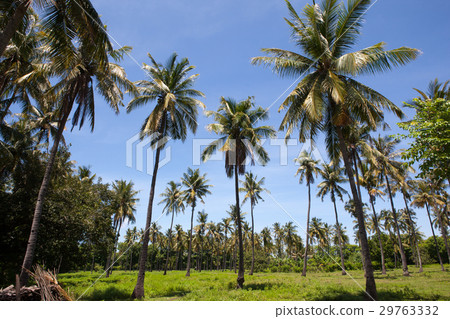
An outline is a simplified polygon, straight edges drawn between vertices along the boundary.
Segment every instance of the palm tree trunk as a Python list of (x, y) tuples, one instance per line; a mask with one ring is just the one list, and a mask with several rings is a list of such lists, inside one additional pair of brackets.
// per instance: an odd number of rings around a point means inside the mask
[(199, 235), (200, 239), (200, 249), (199, 264), (198, 271), (201, 272), (203, 263), (203, 240), (201, 236), (202, 235)]
[(145, 227), (143, 241), (142, 243), (139, 261), (139, 270), (138, 275), (137, 282), (132, 294), (132, 299), (140, 299), (144, 297), (144, 288), (145, 272), (147, 259), (149, 238), (149, 231), (151, 226), (152, 214), (153, 203), (155, 191), (156, 182), (157, 174), (159, 166), (159, 161), (161, 148), (158, 144), (156, 151), (154, 167), (151, 185), (149, 197), (149, 201), (147, 211), (146, 225)]
[(440, 214), (445, 214), (446, 212), (446, 206), (445, 204), (442, 212), (439, 212), (438, 208), (437, 210), (437, 214), (438, 222), (440, 228), (441, 234), (443, 238), (447, 253), (447, 256), (450, 264), (450, 248), (448, 244), (448, 241), (447, 230), (444, 225), (442, 221), (442, 215)]
[(251, 210), (252, 226), (251, 240), (252, 242), (252, 260), (251, 269), (249, 273), (249, 275), (253, 275), (254, 270), (255, 252), (254, 235), (254, 220), (253, 209), (254, 205), (252, 200), (251, 206)]
[(332, 196), (334, 207), (336, 223), (336, 228), (338, 232), (339, 245), (341, 261), (342, 273), (342, 275), (346, 275), (345, 264), (344, 259), (343, 248), (342, 237), (339, 220), (338, 221), (338, 216), (335, 199), (334, 195), (334, 191), (332, 189)]
[(402, 242), (399, 228), (398, 223), (397, 216), (393, 201), (392, 194), (390, 186), (389, 179), (387, 175), (387, 172), (385, 170), (385, 178), (389, 195), (392, 210), (394, 219), (395, 229), (397, 236), (399, 247), (401, 257), (403, 273), (403, 276), (409, 276), (409, 274), (406, 257), (403, 246)]
[(306, 238), (305, 250), (303, 266), (303, 270), (301, 276), (306, 276), (307, 264), (307, 260), (309, 244), (309, 238), (310, 234), (309, 233), (310, 213), (311, 199), (310, 184), (308, 181), (308, 202), (307, 219)]
[(408, 216), (409, 222), (411, 226), (411, 230), (413, 239), (414, 245), (416, 249), (419, 266), (419, 273), (423, 272), (423, 268), (422, 263), (417, 237), (415, 230), (415, 226), (413, 221), (405, 195), (403, 195), (403, 197), (405, 204), (406, 209)]
[(172, 212), (172, 216), (170, 228), (168, 240), (167, 250), (166, 261), (163, 275), (166, 275), (168, 266), (169, 259), (169, 255), (171, 243), (171, 239), (172, 231), (174, 216), (174, 212)]
[(356, 181), (358, 193), (360, 199), (362, 202), (362, 195), (360, 186), (359, 175), (358, 169), (355, 152), (357, 151), (355, 149), (352, 153), (352, 157), (354, 168)]
[(436, 251), (439, 261), (441, 268), (442, 271), (445, 271), (442, 260), (439, 250), (439, 248), (434, 230), (431, 218), (429, 207), (427, 203), (425, 203), (428, 216), (432, 232), (435, 244)]
[(118, 230), (117, 229), (117, 234), (115, 237), (115, 241), (112, 254), (113, 254), (113, 257), (111, 267), (107, 270), (107, 274), (106, 277), (109, 277), (110, 274), (112, 274), (114, 265), (116, 261), (116, 253), (119, 239), (121, 226), (122, 225), (120, 221), (119, 223)]
[(226, 254), (227, 256), (226, 252), (227, 236), (227, 231), (225, 231), (224, 247), (223, 252), (223, 271), (225, 271), (226, 267)]
[(19, 26), (23, 21), (25, 15), (31, 3), (31, 0), (23, 0), (19, 2), (19, 3), (13, 15), (8, 21), (4, 29), (0, 34), (0, 56), (3, 56), (4, 52), (10, 41), (19, 27)]
[(361, 201), (359, 199), (358, 192), (355, 183), (350, 161), (348, 155), (347, 149), (343, 135), (340, 127), (335, 127), (338, 134), (339, 142), (339, 146), (341, 151), (350, 185), (351, 190), (355, 206), (355, 213), (358, 223), (358, 230), (360, 237), (362, 258), (363, 260), (363, 264), (366, 281), (366, 292), (373, 301), (378, 299), (372, 264), (365, 226), (362, 205)]
[(237, 238), (237, 234), (235, 233), (235, 241), (233, 253), (233, 260), (234, 272), (236, 275), (237, 271), (237, 257), (238, 241), (236, 240)]
[(379, 243), (380, 248), (381, 260), (382, 274), (386, 274), (385, 258), (380, 229), (379, 228), (378, 219), (375, 208), (374, 201), (370, 195), (369, 193), (369, 195), (373, 213), (374, 217), (376, 231)]
[(244, 276), (244, 257), (243, 242), (242, 231), (241, 218), (239, 198), (239, 189), (238, 170), (238, 166), (239, 165), (235, 164), (235, 195), (236, 199), (237, 221), (238, 230), (239, 250), (239, 268), (237, 282), (237, 287), (238, 289), (242, 289), (245, 281)]
[(186, 275), (184, 276), (189, 277), (190, 275), (191, 261), (192, 243), (192, 239), (193, 223), (195, 207), (195, 200), (192, 206), (191, 221), (191, 225), (189, 237), (189, 246), (188, 251), (187, 268)]
[(58, 128), (46, 167), (43, 179), (40, 187), (34, 214), (30, 233), (20, 275), (20, 283), (21, 287), (27, 284), (34, 257), (38, 236), (38, 232), (45, 199), (51, 179), (51, 175), (59, 145), (65, 126), (73, 104), (73, 99), (70, 100), (67, 107), (62, 108), (67, 112), (64, 112), (60, 122)]

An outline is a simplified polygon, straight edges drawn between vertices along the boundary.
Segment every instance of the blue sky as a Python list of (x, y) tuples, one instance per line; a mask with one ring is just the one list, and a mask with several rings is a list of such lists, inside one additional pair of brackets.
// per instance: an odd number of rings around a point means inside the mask
[[(284, 0), (208, 0), (163, 0), (141, 1), (92, 0), (117, 47), (127, 45), (133, 47), (132, 54), (122, 62), (131, 81), (144, 79), (146, 75), (141, 68), (142, 63), (149, 63), (147, 51), (158, 61), (163, 62), (174, 52), (189, 59), (191, 64), (196, 66), (195, 72), (200, 74), (195, 87), (207, 95), (203, 101), (209, 110), (216, 110), (221, 96), (232, 97), (238, 100), (255, 95), (256, 104), (266, 108), (271, 105), (269, 124), (277, 128), (283, 115), (277, 111), (285, 92), (295, 79), (281, 79), (270, 70), (250, 65), (250, 57), (259, 56), (261, 48), (270, 47), (298, 50), (289, 39), (290, 31), (283, 18), (288, 16)], [(420, 49), (423, 53), (417, 60), (406, 66), (381, 75), (360, 77), (360, 81), (377, 90), (399, 105), (415, 96), (414, 88), (426, 89), (429, 81), (437, 77), (442, 81), (449, 79), (449, 63), (450, 43), (448, 15), (450, 2), (443, 0), (378, 0), (367, 13), (363, 30), (355, 50), (383, 41), (387, 43), (389, 49), (405, 46)], [(86, 127), (65, 132), (66, 139), (71, 145), (72, 158), (80, 165), (90, 165), (92, 170), (106, 182), (122, 179), (132, 180), (140, 192), (136, 215), (136, 227), (144, 227), (151, 175), (126, 166), (126, 141), (137, 133), (144, 119), (155, 105), (149, 104), (129, 114), (123, 109), (119, 115), (114, 114), (100, 96), (96, 96), (96, 125), (93, 133)], [(256, 166), (247, 169), (264, 178), (273, 199), (268, 196), (255, 209), (255, 226), (257, 231), (276, 222), (285, 223), (289, 221), (286, 210), (304, 229), (306, 225), (307, 186), (299, 184), (293, 159), (298, 155), (302, 145), (290, 146), (287, 166), (280, 165), (278, 147), (267, 144), (272, 161), (266, 167)], [(197, 210), (205, 209), (210, 219), (216, 222), (227, 216), (226, 211), (234, 199), (234, 181), (226, 178), (223, 161), (211, 161), (198, 166), (213, 186), (212, 193)], [(178, 181), (189, 166), (196, 168), (192, 161), (192, 135), (184, 142), (169, 142), (171, 161), (159, 170), (158, 175), (153, 220), (161, 216), (160, 194), (170, 180)], [(334, 225), (334, 215), (331, 201), (313, 197), (311, 216), (319, 218)], [(216, 138), (204, 128), (210, 121), (200, 111), (198, 131), (195, 138)], [(432, 234), (424, 210), (417, 209), (419, 226), (427, 236)], [(339, 202), (338, 207), (341, 222), (352, 232), (352, 220)], [(174, 220), (188, 229), (190, 210), (179, 216)], [(398, 133), (396, 118), (389, 114), (385, 117), (393, 129), (385, 134)], [(293, 0), (292, 4), (299, 12), (309, 0)], [(388, 207), (388, 201), (378, 200), (377, 211)], [(159, 222), (165, 228), (169, 227), (170, 219), (164, 215)], [(325, 156), (322, 137), (318, 142), (319, 151)], [(395, 198), (397, 208), (403, 208), (401, 198)], [(413, 115), (410, 110), (404, 110), (409, 118)], [(250, 209), (247, 203), (243, 208), (246, 213)], [(317, 182), (311, 189), (316, 193)], [(130, 100), (126, 96), (124, 104)], [(280, 131), (279, 138), (285, 136)]]

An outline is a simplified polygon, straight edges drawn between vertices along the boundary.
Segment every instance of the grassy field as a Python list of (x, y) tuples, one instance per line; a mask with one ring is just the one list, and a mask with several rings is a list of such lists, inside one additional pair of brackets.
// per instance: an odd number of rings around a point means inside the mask
[[(306, 278), (297, 273), (256, 273), (252, 276), (246, 275), (245, 288), (241, 290), (236, 290), (236, 275), (232, 272), (209, 271), (200, 273), (193, 271), (190, 278), (185, 278), (185, 271), (171, 271), (165, 276), (160, 272), (146, 272), (145, 285), (146, 300), (226, 300), (230, 301), (245, 300), (251, 301), (286, 300), (364, 300), (364, 294), (361, 288), (365, 285), (362, 271), (351, 271), (350, 274), (356, 282), (348, 276), (342, 276), (340, 272), (328, 273), (308, 273)], [(410, 267), (411, 277), (403, 277), (401, 270), (388, 271), (388, 275), (381, 275), (381, 272), (376, 272), (376, 281), (380, 300), (450, 300), (450, 273), (448, 267), (445, 273), (441, 271), (439, 265), (431, 265), (424, 268), (424, 272), (419, 274), (414, 266)], [(108, 278), (101, 278), (84, 294), (81, 300), (129, 300), (136, 281), (137, 272), (116, 271)], [(88, 289), (101, 274), (85, 272), (59, 274), (60, 284), (76, 299)]]

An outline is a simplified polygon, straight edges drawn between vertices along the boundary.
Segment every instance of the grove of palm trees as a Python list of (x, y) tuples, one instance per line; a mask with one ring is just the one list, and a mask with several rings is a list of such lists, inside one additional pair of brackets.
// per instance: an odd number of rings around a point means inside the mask
[[(270, 1), (260, 5), (248, 0), (239, 12), (225, 4), (196, 5), (151, 3), (135, 9), (119, 2), (108, 7), (98, 1), (7, 1), (0, 2), (0, 300), (187, 300), (450, 300), (450, 204), (450, 85), (442, 71), (447, 62), (435, 57), (445, 50), (437, 40), (430, 49), (428, 29), (410, 39), (409, 30), (399, 26), (394, 44), (382, 42), (390, 16), (384, 12), (400, 7), (369, 0)], [(421, 4), (410, 3), (408, 14), (418, 16)], [(152, 7), (153, 22), (142, 15), (146, 6)], [(222, 7), (224, 17), (216, 16), (214, 6)], [(141, 28), (141, 23), (155, 23), (155, 27)], [(224, 18), (229, 13), (237, 24)]]

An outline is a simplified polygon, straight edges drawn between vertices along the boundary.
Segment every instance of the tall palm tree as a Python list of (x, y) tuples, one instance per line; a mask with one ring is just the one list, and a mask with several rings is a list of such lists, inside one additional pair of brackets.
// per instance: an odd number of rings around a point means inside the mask
[(222, 270), (223, 272), (226, 268), (227, 243), (228, 239), (228, 233), (231, 232), (232, 228), (231, 223), (232, 223), (232, 219), (229, 217), (227, 218), (223, 218), (221, 223), (224, 234), (223, 253), (223, 265)]
[(336, 0), (323, 0), (321, 4), (305, 5), (302, 18), (287, 0), (290, 17), (287, 21), (292, 31), (292, 37), (304, 54), (278, 49), (262, 49), (269, 56), (252, 58), (252, 63), (273, 66), (273, 70), (281, 76), (305, 76), (282, 104), (280, 109), (288, 108), (280, 127), (287, 130), (287, 136), (291, 135), (295, 128), (300, 130), (300, 141), (310, 138), (315, 138), (320, 131), (325, 131), (327, 148), (332, 159), (336, 159), (341, 151), (347, 173), (353, 198), (355, 202), (362, 246), (361, 252), (364, 262), (367, 295), (373, 299), (377, 299), (376, 287), (367, 238), (365, 231), (361, 201), (359, 199), (346, 143), (342, 129), (357, 121), (374, 129), (383, 118), (382, 107), (393, 111), (399, 116), (403, 113), (390, 101), (381, 94), (357, 81), (353, 77), (363, 74), (373, 74), (391, 69), (396, 66), (403, 65), (414, 59), (420, 54), (419, 50), (404, 47), (392, 50), (385, 50), (385, 43), (379, 43), (355, 52), (348, 52), (356, 42), (363, 24), (363, 17), (371, 5), (371, 0), (349, 0), (345, 6)]
[[(123, 95), (122, 90), (133, 91), (133, 85), (127, 80), (125, 70), (117, 64), (109, 62), (109, 57), (118, 61), (122, 59), (123, 55), (130, 48), (124, 48), (114, 51), (108, 49), (110, 43), (98, 42), (96, 48), (81, 42), (76, 48), (72, 42), (66, 49), (65, 55), (59, 55), (52, 58), (49, 64), (43, 64), (26, 76), (26, 81), (33, 82), (33, 78), (40, 76), (44, 73), (50, 77), (56, 77), (60, 79), (50, 91), (58, 97), (57, 103), (59, 110), (58, 127), (49, 156), (37, 199), (29, 238), (20, 276), (20, 285), (25, 285), (28, 279), (28, 275), (32, 265), (44, 202), (46, 197), (56, 156), (67, 120), (75, 104), (77, 105), (72, 118), (73, 127), (77, 125), (81, 128), (88, 117), (91, 131), (94, 129), (95, 115), (94, 90), (98, 91), (117, 114), (122, 104)], [(103, 54), (98, 54), (98, 50), (103, 50)]]
[(335, 227), (336, 229), (339, 242), (340, 255), (341, 259), (342, 275), (346, 275), (343, 249), (343, 245), (340, 226), (337, 210), (336, 203), (336, 194), (342, 202), (343, 198), (343, 194), (347, 194), (347, 191), (338, 184), (344, 183), (346, 179), (342, 177), (343, 169), (334, 165), (334, 162), (327, 165), (323, 165), (320, 171), (321, 176), (323, 180), (318, 186), (319, 190), (317, 196), (321, 196), (320, 197), (323, 202), (324, 197), (329, 193), (334, 206), (335, 217), (336, 221)]
[(412, 186), (414, 183), (414, 181), (408, 179), (409, 167), (405, 167), (406, 163), (401, 167), (399, 176), (397, 176), (396, 184), (394, 185), (394, 189), (401, 192), (405, 205), (406, 218), (406, 222), (408, 226), (408, 229), (411, 235), (412, 251), (417, 253), (417, 261), (419, 265), (419, 273), (423, 271), (422, 261), (419, 247), (416, 232), (416, 226), (413, 220), (413, 213), (410, 209), (408, 203), (411, 199), (411, 192), (413, 192)]
[(441, 199), (433, 198), (430, 188), (425, 181), (421, 181), (416, 184), (416, 194), (412, 196), (413, 200), (410, 205), (421, 208), (425, 207), (427, 212), (435, 244), (436, 253), (441, 267), (441, 271), (445, 271), (440, 253), (439, 248), (433, 226), (430, 210), (430, 206), (434, 206), (436, 204), (445, 204), (439, 200)]
[(310, 219), (311, 197), (311, 184), (314, 183), (314, 176), (318, 177), (317, 176), (320, 170), (318, 166), (319, 161), (312, 159), (310, 155), (305, 151), (303, 151), (298, 158), (294, 159), (300, 166), (297, 171), (296, 175), (300, 174), (299, 182), (301, 183), (305, 180), (308, 191), (308, 199), (307, 220), (304, 261), (303, 264), (302, 276), (306, 276), (307, 262), (307, 257), (309, 245), (309, 241), (310, 231), (309, 227)]
[(177, 224), (176, 226), (175, 224), (175, 247), (173, 247), (177, 250), (176, 269), (177, 270), (181, 270), (183, 262), (183, 252), (185, 249), (186, 237), (187, 237), (181, 225)]
[(166, 212), (167, 215), (171, 213), (171, 222), (168, 234), (169, 234), (167, 249), (166, 261), (164, 269), (164, 274), (166, 276), (169, 259), (169, 255), (171, 247), (170, 246), (172, 242), (172, 231), (174, 216), (178, 214), (179, 211), (184, 211), (184, 206), (181, 188), (179, 183), (175, 183), (174, 181), (170, 181), (164, 192), (160, 196), (165, 198), (158, 204), (164, 203), (165, 205), (162, 212)]
[(140, 94), (131, 100), (127, 107), (127, 113), (155, 100), (156, 104), (144, 122), (140, 130), (141, 137), (150, 136), (152, 147), (156, 149), (147, 213), (147, 217), (143, 243), (141, 249), (138, 279), (132, 297), (138, 299), (144, 297), (145, 264), (147, 259), (147, 250), (149, 238), (148, 230), (151, 224), (153, 204), (156, 181), (159, 166), (160, 152), (165, 146), (168, 138), (185, 141), (189, 130), (195, 133), (197, 128), (197, 122), (198, 106), (204, 107), (203, 103), (195, 98), (205, 96), (199, 91), (192, 89), (197, 75), (188, 75), (195, 67), (190, 65), (187, 57), (177, 61), (178, 56), (174, 52), (164, 66), (156, 62), (150, 54), (151, 65), (143, 64), (143, 68), (149, 73), (150, 80), (136, 81), (137, 90)]
[(378, 188), (381, 186), (381, 182), (379, 180), (379, 173), (376, 167), (367, 163), (363, 163), (362, 165), (364, 173), (361, 179), (361, 185), (366, 188), (369, 195), (369, 199), (372, 209), (372, 213), (373, 215), (371, 219), (373, 222), (374, 229), (377, 235), (380, 247), (381, 261), (382, 274), (386, 274), (385, 258), (384, 251), (379, 222), (379, 217), (376, 212), (375, 207), (376, 198), (381, 197), (386, 194)]
[[(281, 224), (277, 222), (273, 224), (273, 229), (275, 246), (278, 259), (281, 260), (283, 257), (283, 252), (282, 254), (283, 249), (284, 233), (284, 228), (280, 225)], [(306, 254), (306, 249), (305, 252)]]
[(275, 133), (271, 127), (267, 126), (263, 126), (255, 127), (256, 122), (267, 119), (268, 115), (266, 111), (260, 107), (255, 107), (252, 98), (237, 102), (230, 98), (221, 97), (221, 103), (217, 111), (206, 111), (207, 117), (213, 117), (216, 122), (207, 126), (207, 129), (222, 136), (205, 148), (202, 154), (203, 161), (206, 161), (215, 151), (219, 150), (225, 153), (225, 169), (227, 177), (230, 178), (234, 175), (235, 181), (235, 191), (237, 219), (237, 224), (239, 244), (239, 269), (237, 281), (238, 288), (242, 288), (244, 281), (244, 251), (242, 237), (241, 215), (239, 197), (239, 182), (238, 175), (242, 175), (245, 173), (246, 161), (249, 157), (254, 164), (255, 157), (264, 166), (269, 160), (269, 156), (261, 144), (261, 138), (272, 137)]
[(262, 240), (262, 242), (264, 250), (265, 253), (268, 254), (270, 253), (273, 247), (271, 232), (269, 227), (264, 227), (261, 231), (260, 236), (261, 234)]
[[(161, 230), (161, 226), (156, 223), (157, 222), (152, 222), (151, 227), (150, 225), (149, 235), (151, 239), (152, 245), (152, 250), (154, 254), (157, 249), (158, 249), (158, 245), (161, 241), (162, 234), (160, 230)], [(154, 270), (153, 269), (153, 261), (151, 261), (150, 264), (150, 271)], [(145, 230), (143, 230), (141, 236), (141, 242), (143, 241), (143, 237)]]
[(199, 211), (198, 213), (197, 220), (198, 225), (197, 226), (198, 229), (197, 232), (200, 246), (199, 263), (198, 271), (201, 272), (203, 263), (203, 257), (204, 239), (206, 228), (208, 216), (208, 214), (203, 211)]
[(186, 204), (191, 206), (192, 210), (191, 217), (191, 226), (189, 234), (189, 242), (186, 277), (190, 276), (191, 261), (192, 245), (192, 234), (194, 226), (193, 227), (194, 212), (198, 201), (204, 203), (203, 199), (207, 194), (211, 194), (209, 189), (213, 186), (206, 183), (210, 180), (206, 179), (206, 174), (201, 175), (199, 169), (193, 170), (189, 167), (187, 173), (184, 173), (182, 179), (182, 185), (186, 188), (184, 191), (184, 200)]
[[(219, 230), (220, 230), (219, 224), (215, 224), (214, 222), (210, 222), (205, 225), (206, 231), (206, 236), (210, 250), (210, 270), (213, 270), (214, 258), (214, 252), (216, 256), (216, 264), (218, 267), (219, 263), (219, 249), (222, 239), (221, 235)], [(204, 268), (207, 269), (207, 267)]]
[(399, 175), (401, 174), (402, 163), (395, 159), (400, 155), (395, 150), (395, 146), (400, 142), (390, 136), (384, 137), (379, 136), (377, 139), (371, 139), (372, 143), (371, 147), (367, 146), (367, 143), (364, 147), (366, 153), (371, 153), (368, 157), (372, 162), (371, 164), (379, 168), (380, 177), (384, 177), (390, 201), (391, 206), (395, 232), (397, 236), (398, 243), (402, 264), (403, 276), (409, 276), (407, 261), (403, 246), (396, 210), (394, 204), (390, 178), (396, 179), (400, 179)]
[[(239, 239), (237, 222), (238, 224), (238, 213), (235, 205), (230, 205), (229, 211), (227, 211), (228, 214), (233, 223), (233, 232), (231, 235), (231, 244), (230, 244), (233, 248), (232, 261), (230, 264), (230, 271), (233, 266), (234, 266), (234, 273), (238, 272), (237, 271), (237, 269), (236, 256), (238, 247)], [(242, 213), (241, 215), (241, 220), (242, 218)]]
[(292, 258), (293, 253), (293, 249), (295, 242), (295, 236), (297, 231), (296, 230), (297, 226), (294, 225), (292, 221), (289, 221), (283, 226), (284, 230), (285, 238), (287, 253), (288, 258)]
[[(355, 203), (353, 199), (350, 199), (345, 203), (344, 208), (355, 220), (352, 222), (355, 224), (353, 228), (355, 231), (355, 237), (356, 241), (359, 245), (361, 248), (361, 238), (359, 230), (359, 224), (356, 215), (356, 208)], [(366, 210), (367, 212), (367, 206), (365, 203), (363, 206), (363, 212), (364, 222), (363, 224), (366, 232), (366, 225), (367, 215)], [(363, 265), (364, 264), (364, 260), (362, 260)]]
[(260, 200), (264, 201), (260, 194), (264, 191), (268, 192), (269, 191), (262, 187), (264, 184), (264, 177), (258, 181), (257, 176), (250, 172), (245, 174), (245, 180), (240, 182), (243, 184), (243, 187), (239, 189), (239, 191), (245, 193), (245, 198), (244, 196), (243, 204), (248, 200), (250, 200), (251, 209), (252, 231), (251, 229), (252, 257), (252, 262), (250, 271), (248, 275), (253, 275), (254, 268), (255, 254), (254, 231), (254, 215), (253, 213), (254, 207), (258, 202)]
[(318, 247), (322, 250), (323, 250), (327, 243), (327, 236), (325, 232), (325, 228), (324, 227), (325, 225), (320, 218), (314, 217), (311, 220), (310, 231), (309, 238), (310, 236), (311, 243), (316, 242)]
[[(135, 223), (136, 220), (134, 214), (136, 210), (135, 206), (139, 200), (136, 196), (140, 192), (134, 190), (134, 184), (132, 181), (128, 182), (124, 180), (117, 180), (112, 184), (113, 204), (114, 213), (113, 218), (113, 223), (115, 238), (113, 246), (113, 250), (111, 253), (113, 257), (111, 265), (107, 261), (107, 269), (106, 277), (110, 277), (109, 276), (115, 263), (117, 246), (120, 234), (121, 227), (126, 220), (129, 223)], [(86, 167), (84, 167), (84, 173), (90, 175), (90, 173), (86, 172)], [(85, 181), (89, 181), (89, 177), (84, 177)]]
[[(135, 242), (139, 237), (139, 235), (136, 226), (133, 228), (131, 228), (127, 229), (127, 231), (124, 237), (126, 246), (127, 248), (133, 245)], [(132, 270), (133, 260), (133, 249), (129, 249), (129, 268), (130, 272)]]

